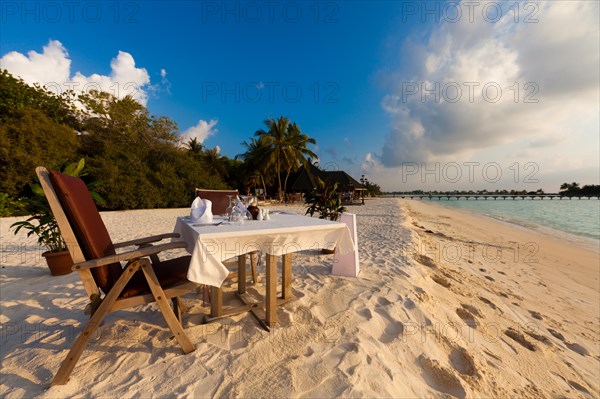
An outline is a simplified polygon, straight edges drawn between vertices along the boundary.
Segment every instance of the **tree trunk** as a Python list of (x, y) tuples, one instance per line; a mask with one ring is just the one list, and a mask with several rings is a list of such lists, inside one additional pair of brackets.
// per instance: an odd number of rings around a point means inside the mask
[(281, 201), (282, 199), (282, 186), (281, 179), (280, 162), (279, 155), (278, 153), (277, 160), (277, 171), (276, 171), (278, 179), (278, 200)]
[(291, 172), (291, 169), (288, 169), (287, 172), (286, 177), (284, 181), (284, 193), (287, 193), (287, 184), (289, 176)]
[(263, 177), (261, 173), (260, 176), (260, 177), (263, 187), (263, 194), (265, 197), (266, 200), (266, 196), (267, 192), (266, 189), (266, 185)]

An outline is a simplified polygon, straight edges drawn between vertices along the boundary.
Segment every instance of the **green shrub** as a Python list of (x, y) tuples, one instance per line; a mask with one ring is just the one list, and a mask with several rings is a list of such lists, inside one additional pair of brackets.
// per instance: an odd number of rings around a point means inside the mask
[(25, 204), (21, 198), (15, 198), (6, 193), (0, 193), (0, 217), (17, 216), (21, 216), (27, 214), (25, 210)]

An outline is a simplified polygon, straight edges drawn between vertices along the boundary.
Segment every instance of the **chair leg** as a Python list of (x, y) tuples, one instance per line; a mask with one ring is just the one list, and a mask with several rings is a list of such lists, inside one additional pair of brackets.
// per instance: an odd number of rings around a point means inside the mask
[(172, 300), (173, 307), (173, 311), (179, 322), (182, 324), (182, 313), (185, 313), (187, 310), (182, 302), (179, 297), (173, 297)]
[(178, 305), (182, 313), (187, 313), (189, 312), (189, 308), (188, 308), (180, 297), (177, 297), (177, 299)]
[(136, 261), (129, 264), (121, 276), (99, 306), (81, 332), (78, 336), (54, 378), (51, 383), (51, 386), (66, 384), (72, 371), (79, 359), (88, 341), (94, 334), (98, 327), (109, 312), (111, 308), (128, 282), (140, 266), (140, 262)]
[(189, 339), (167, 301), (167, 299), (162, 288), (148, 259), (141, 259), (140, 262), (142, 270), (145, 276), (155, 300), (161, 311), (165, 320), (181, 347), (185, 354), (194, 351), (195, 347)]

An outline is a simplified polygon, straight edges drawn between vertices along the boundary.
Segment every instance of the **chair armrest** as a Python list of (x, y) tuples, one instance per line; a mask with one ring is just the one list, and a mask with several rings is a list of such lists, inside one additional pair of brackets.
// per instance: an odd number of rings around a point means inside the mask
[(167, 238), (178, 238), (180, 235), (177, 233), (168, 233), (159, 235), (136, 239), (119, 243), (113, 244), (114, 248), (121, 248), (129, 246), (133, 246), (146, 244), (160, 241)]
[(166, 250), (182, 248), (187, 248), (187, 243), (183, 242), (171, 242), (173, 243), (160, 244), (160, 245), (144, 247), (136, 250), (121, 253), (74, 264), (71, 270), (76, 271), (84, 269), (89, 269), (113, 263), (133, 260), (159, 253)]

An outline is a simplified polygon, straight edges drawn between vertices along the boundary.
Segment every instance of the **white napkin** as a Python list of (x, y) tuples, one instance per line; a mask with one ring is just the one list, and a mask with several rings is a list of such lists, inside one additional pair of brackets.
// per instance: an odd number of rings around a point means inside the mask
[(210, 200), (197, 197), (192, 204), (191, 208), (190, 217), (192, 223), (212, 223), (213, 219), (212, 208), (212, 203)]

